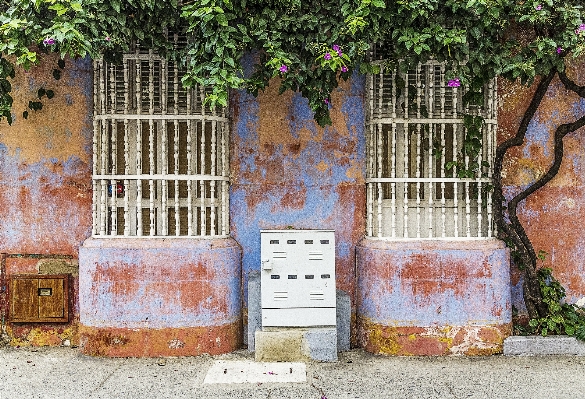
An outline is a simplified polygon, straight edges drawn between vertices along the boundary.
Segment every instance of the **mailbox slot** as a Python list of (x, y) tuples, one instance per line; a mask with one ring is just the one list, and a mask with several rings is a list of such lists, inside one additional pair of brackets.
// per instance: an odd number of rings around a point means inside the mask
[(69, 309), (68, 308), (68, 284), (69, 280), (68, 275), (11, 275), (10, 292), (10, 321), (15, 322), (68, 322)]

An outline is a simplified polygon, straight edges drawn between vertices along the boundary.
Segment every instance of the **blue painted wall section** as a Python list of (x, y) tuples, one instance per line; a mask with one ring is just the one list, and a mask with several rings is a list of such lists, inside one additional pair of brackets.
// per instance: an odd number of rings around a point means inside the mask
[(365, 146), (363, 102), (364, 88), (364, 77), (356, 76), (344, 83), (333, 93), (331, 111), (333, 125), (322, 128), (316, 125), (306, 99), (297, 93), (278, 94), (278, 81), (274, 82), (256, 98), (241, 90), (233, 97), (235, 113), (231, 154), (232, 182), (230, 202), (231, 235), (243, 246), (243, 260), (244, 288), (247, 281), (246, 276), (251, 271), (260, 269), (260, 229), (333, 229), (336, 234), (336, 251), (337, 285), (353, 297), (355, 286), (354, 268), (355, 246), (363, 236), (365, 221)]

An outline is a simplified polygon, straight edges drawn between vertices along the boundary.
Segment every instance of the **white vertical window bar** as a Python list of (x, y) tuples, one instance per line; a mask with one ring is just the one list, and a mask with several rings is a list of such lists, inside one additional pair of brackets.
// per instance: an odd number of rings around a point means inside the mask
[[(111, 183), (111, 235), (117, 235), (117, 210), (118, 206), (117, 202), (118, 188), (118, 181), (112, 178)], [(117, 163), (117, 155), (118, 151), (117, 146), (117, 119), (112, 118), (111, 123), (112, 134), (111, 135), (111, 167), (110, 174), (118, 174)], [(115, 68), (112, 64), (110, 67), (110, 97), (111, 101), (110, 108), (110, 113), (113, 115), (116, 111), (116, 92), (115, 88), (116, 84), (115, 73)]]
[[(130, 184), (128, 179), (124, 179), (124, 236), (129, 236), (130, 234), (129, 194)], [(130, 111), (130, 100), (131, 102), (129, 83), (129, 70), (128, 61), (124, 59), (123, 63), (124, 85), (124, 115), (127, 116)], [(124, 118), (124, 172), (127, 176), (130, 172), (129, 167), (130, 163), (129, 154), (129, 122), (128, 118)]]
[[(488, 88), (488, 114), (490, 119), (497, 120), (497, 106), (495, 93), (497, 93), (496, 79), (489, 81)], [(487, 139), (488, 147), (488, 159), (490, 163), (495, 159), (496, 137), (496, 127), (490, 122), (488, 126), (488, 135)], [(491, 238), (494, 230), (492, 223), (492, 190), (487, 190), (487, 206), (488, 228), (487, 234)], [(490, 164), (488, 168), (488, 176), (491, 180), (493, 177), (493, 165)]]
[[(161, 234), (166, 236), (168, 233), (168, 210), (167, 206), (168, 192), (168, 181), (166, 178), (161, 180), (161, 197), (160, 201), (161, 207), (160, 211), (161, 217)], [(167, 120), (165, 118), (159, 123), (162, 128), (161, 135), (161, 172), (164, 176), (168, 176), (168, 137)], [(168, 104), (167, 101), (168, 89), (167, 84), (168, 76), (167, 61), (161, 61), (161, 114), (166, 116)]]
[[(466, 236), (469, 237), (471, 236), (470, 226), (471, 220), (470, 191), (470, 185), (469, 181), (465, 181), (465, 210), (466, 232)], [(469, 170), (470, 166), (470, 156), (466, 153), (464, 162), (466, 170)], [(463, 134), (462, 143), (464, 146), (464, 142), (467, 131), (464, 127), (462, 128)]]
[[(367, 154), (368, 158), (367, 171), (367, 177), (370, 178), (375, 177), (373, 173), (374, 155), (373, 125), (372, 123), (374, 119), (374, 75), (370, 74), (368, 77), (369, 102), (368, 103), (369, 108), (368, 111), (370, 118), (370, 122), (367, 127), (368, 137), (367, 136), (368, 143)], [(373, 236), (373, 184), (369, 183), (367, 187), (367, 230), (368, 236)]]
[[(92, 143), (93, 147), (92, 165), (93, 174), (96, 175), (98, 168), (98, 157), (99, 151), (98, 140), (99, 126), (100, 122), (97, 118), (98, 90), (94, 89), (93, 96), (94, 105), (93, 116), (94, 114), (93, 123), (93, 129), (94, 131)], [(98, 216), (98, 186), (97, 181), (93, 178), (92, 187), (92, 195), (93, 199), (92, 206), (93, 220), (92, 231), (92, 235), (97, 235), (98, 231), (98, 224), (102, 224)], [(99, 86), (99, 76), (101, 75), (100, 64), (95, 60), (93, 64), (94, 68), (94, 88), (98, 88)]]
[[(392, 108), (391, 114), (392, 118), (392, 125), (391, 127), (392, 131), (391, 164), (391, 173), (390, 177), (395, 180), (396, 176), (396, 166), (397, 136), (397, 125), (395, 121), (396, 117), (396, 72), (394, 69), (392, 72), (391, 92), (392, 98), (391, 100)], [(396, 237), (396, 214), (397, 210), (396, 205), (396, 182), (391, 182), (391, 220), (392, 238)]]
[[(100, 137), (101, 147), (100, 172), (103, 177), (106, 173), (107, 160), (108, 152), (108, 147), (107, 143), (108, 137), (108, 133), (107, 122), (101, 119), (100, 124)], [(100, 180), (101, 190), (101, 195), (100, 220), (101, 224), (100, 229), (100, 235), (107, 235), (107, 198), (108, 192), (107, 187), (108, 181), (103, 178)], [(107, 65), (104, 65), (100, 73), (100, 98), (99, 105), (101, 114), (106, 114), (106, 100), (107, 102), (106, 91)]]
[[(212, 123), (211, 142), (211, 164), (210, 173), (212, 176), (216, 176), (216, 148), (217, 142), (216, 137), (217, 131), (217, 121), (214, 120)], [(215, 198), (215, 192), (216, 184), (215, 180), (211, 180), (210, 185), (210, 195), (211, 199), (210, 208), (210, 222), (211, 226), (210, 233), (213, 237), (215, 235), (216, 215), (215, 209), (216, 205)], [(217, 116), (216, 109), (217, 108), (213, 108), (213, 116)]]
[[(150, 224), (149, 235), (152, 236), (156, 235), (155, 195), (155, 183), (152, 177), (149, 181), (149, 212)], [(155, 164), (155, 124), (152, 117), (148, 119), (149, 127), (149, 172), (151, 176), (156, 173)], [(149, 65), (149, 115), (153, 116), (155, 111), (154, 102), (154, 59), (152, 50), (149, 50), (149, 55), (148, 59)]]
[(416, 186), (416, 237), (421, 238), (421, 184), (419, 179), (421, 178), (421, 152), (422, 136), (420, 119), (421, 119), (422, 88), (421, 79), (421, 70), (422, 64), (419, 63), (415, 71), (416, 95), (417, 122), (416, 127), (416, 156), (415, 175), (417, 179)]
[[(226, 235), (229, 231), (228, 218), (228, 199), (229, 189), (228, 182), (224, 179), (222, 183), (222, 235)], [(229, 131), (227, 123), (223, 122), (222, 125), (222, 166), (223, 170), (222, 173), (222, 177), (226, 177), (229, 176), (228, 162), (227, 155), (227, 151), (229, 140)]]
[[(174, 151), (173, 155), (174, 163), (174, 174), (179, 175), (179, 123), (178, 119), (173, 119), (174, 131)], [(175, 235), (180, 236), (180, 216), (179, 193), (179, 180), (175, 179), (174, 182), (174, 192), (175, 196), (174, 203), (175, 215), (174, 213), (175, 225)], [(174, 114), (179, 115), (179, 84), (178, 77), (179, 73), (176, 61), (174, 64), (173, 79), (174, 99)]]
[[(427, 107), (428, 117), (432, 119), (434, 116), (434, 87), (435, 65), (431, 64), (427, 66), (426, 75), (426, 81), (428, 89), (428, 98)], [(436, 194), (433, 182), (429, 180), (428, 189), (428, 237), (431, 238), (434, 236), (434, 222), (433, 218), (434, 198)], [(435, 126), (432, 122), (427, 124), (429, 130), (428, 145), (428, 177), (431, 178), (435, 177), (433, 152), (434, 152), (433, 141)]]
[[(409, 127), (408, 119), (409, 117), (409, 106), (408, 99), (409, 99), (408, 90), (409, 76), (407, 72), (404, 76), (405, 85), (404, 94), (404, 117), (405, 121), (403, 125), (404, 134), (403, 143), (403, 160), (404, 166), (403, 173), (403, 177), (409, 178), (409, 133), (408, 135)], [(405, 181), (404, 186), (403, 221), (403, 237), (405, 238), (409, 237), (408, 228), (408, 201), (409, 183)]]
[[(441, 189), (441, 237), (446, 237), (446, 185), (444, 180), (446, 172), (445, 170), (446, 164), (446, 143), (445, 136), (446, 124), (441, 122), (440, 127), (441, 152), (440, 163)], [(442, 63), (440, 66), (440, 115), (441, 119), (445, 120), (445, 96), (446, 92), (445, 85), (445, 68)]]
[[(139, 176), (136, 181), (137, 188), (136, 197), (136, 219), (137, 231), (136, 235), (141, 236), (143, 235), (142, 213), (142, 177), (139, 175), (142, 175), (142, 120), (138, 118), (136, 121), (137, 130), (136, 135), (136, 174)], [(136, 103), (136, 111), (139, 116), (142, 111), (142, 101), (141, 94), (142, 90), (141, 83), (141, 62), (140, 57), (136, 56), (136, 85), (135, 89)], [(137, 56), (139, 50), (137, 48)]]
[[(204, 175), (206, 170), (205, 160), (206, 142), (205, 138), (206, 132), (207, 126), (206, 128), (207, 122), (205, 117), (206, 115), (206, 110), (204, 106), (202, 106), (202, 130), (200, 146), (200, 151), (201, 155), (200, 160), (200, 169)], [(200, 221), (201, 235), (207, 235), (206, 220), (206, 205), (205, 207), (206, 193), (205, 180), (200, 180), (200, 188), (201, 204), (200, 215), (201, 219)], [(200, 85), (199, 88), (201, 104), (203, 105), (205, 96), (204, 88)]]
[[(193, 185), (192, 180), (188, 180), (187, 182), (187, 235), (193, 235), (193, 195), (191, 191)], [(191, 146), (191, 140), (193, 140), (192, 133), (192, 126), (191, 121), (187, 121), (187, 174), (192, 176), (193, 172), (193, 160)], [(197, 135), (195, 135), (195, 139), (197, 139)], [(187, 96), (188, 99), (192, 96)]]
[[(383, 192), (382, 183), (377, 182), (377, 219), (378, 235), (380, 238), (383, 234), (382, 232), (383, 224), (382, 212)], [(383, 99), (384, 89), (383, 85), (384, 77), (384, 71), (382, 68), (379, 75), (378, 100), (378, 109), (380, 113), (383, 109)], [(382, 151), (377, 151), (376, 174), (377, 178), (383, 177), (383, 166)], [(378, 123), (377, 128), (377, 148), (381, 149), (383, 144), (382, 145), (383, 134), (382, 123)]]
[[(454, 237), (459, 237), (458, 214), (458, 190), (459, 182), (453, 182), (454, 198), (454, 204), (453, 209), (454, 213), (453, 217), (454, 231)], [(452, 146), (453, 150), (453, 161), (456, 161), (457, 157), (458, 147), (458, 137), (459, 131), (457, 123), (453, 123), (452, 127), (453, 131), (453, 142)], [(457, 119), (457, 99), (458, 92), (455, 86), (452, 90), (452, 114), (454, 119)], [(453, 173), (454, 177), (457, 177), (458, 169), (456, 163), (453, 169)]]
[[(193, 206), (192, 187), (193, 185), (191, 180), (186, 181), (187, 189), (187, 206), (188, 218), (187, 222), (188, 234), (189, 236), (193, 235)], [(188, 120), (186, 126), (187, 124), (187, 141), (186, 145), (187, 157), (187, 175), (192, 175), (193, 173), (192, 166), (193, 168), (192, 145), (192, 124), (191, 120)], [(189, 89), (186, 90), (187, 102), (187, 113), (190, 114), (191, 104), (191, 97), (192, 91)]]

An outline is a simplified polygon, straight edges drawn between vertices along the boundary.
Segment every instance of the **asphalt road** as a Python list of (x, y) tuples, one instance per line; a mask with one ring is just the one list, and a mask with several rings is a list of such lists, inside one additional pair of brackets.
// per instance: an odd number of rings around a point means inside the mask
[(216, 360), (253, 360), (253, 356), (244, 351), (214, 357), (208, 356), (156, 359), (119, 359), (87, 357), (70, 348), (1, 348), (0, 353), (0, 399), (51, 398), (142, 398), (313, 398), (317, 399), (358, 398), (442, 398), (525, 398), (538, 399), (585, 398), (585, 357), (563, 356), (531, 357), (388, 357), (372, 355), (359, 350), (342, 353), (337, 363), (306, 363), (307, 382), (293, 383), (204, 384), (205, 375)]

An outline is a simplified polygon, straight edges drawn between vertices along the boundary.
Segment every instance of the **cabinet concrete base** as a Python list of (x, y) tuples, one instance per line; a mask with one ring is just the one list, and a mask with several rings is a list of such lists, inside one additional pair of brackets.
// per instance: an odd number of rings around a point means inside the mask
[(259, 330), (255, 332), (255, 360), (264, 362), (275, 361), (297, 361), (314, 360), (328, 362), (337, 361), (337, 331), (335, 327), (323, 327), (321, 328), (284, 328)]

